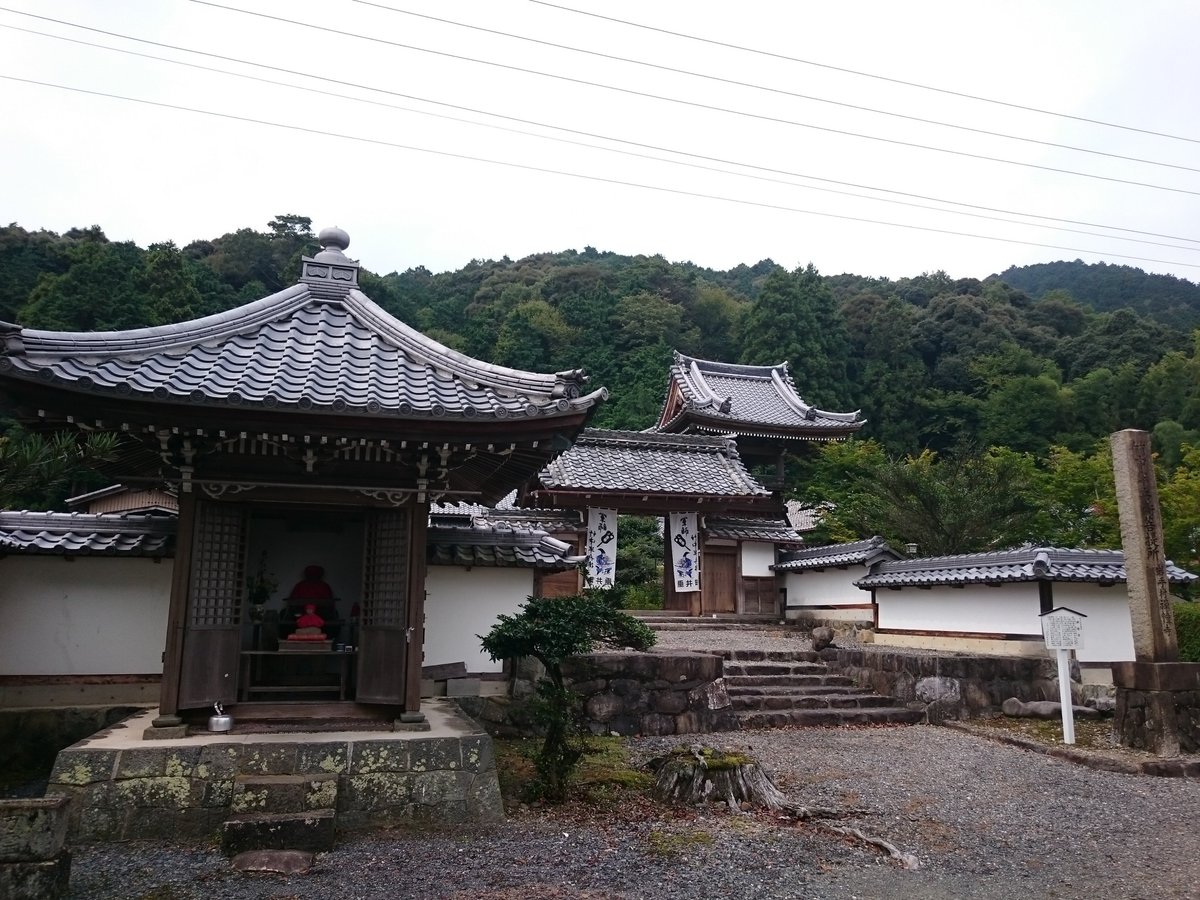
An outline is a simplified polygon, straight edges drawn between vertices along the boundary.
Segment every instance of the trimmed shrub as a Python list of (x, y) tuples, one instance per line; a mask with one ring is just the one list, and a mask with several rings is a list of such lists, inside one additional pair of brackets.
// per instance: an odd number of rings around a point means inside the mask
[(1200, 604), (1192, 602), (1178, 602), (1173, 605), (1179, 650), (1180, 660), (1190, 662), (1200, 662)]

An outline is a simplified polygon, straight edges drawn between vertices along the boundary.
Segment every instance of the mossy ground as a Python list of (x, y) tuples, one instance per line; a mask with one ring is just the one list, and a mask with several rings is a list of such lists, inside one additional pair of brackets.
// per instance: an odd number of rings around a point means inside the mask
[[(1063, 727), (1060, 719), (1049, 720), (999, 716), (978, 721), (978, 724), (994, 729), (1000, 730), (1048, 745), (1061, 745), (1063, 741)], [(1108, 750), (1119, 748), (1113, 736), (1112, 720), (1108, 718), (1096, 719), (1075, 718), (1074, 722), (1075, 730), (1075, 746), (1083, 749)]]
[[(602, 806), (619, 804), (645, 795), (653, 784), (653, 776), (631, 762), (626, 742), (620, 738), (592, 736), (586, 739), (586, 749), (572, 781), (570, 801)], [(536, 768), (532, 759), (540, 747), (540, 741), (525, 739), (509, 740), (497, 739), (495, 745), (501, 792), (508, 807), (536, 801), (539, 797)]]

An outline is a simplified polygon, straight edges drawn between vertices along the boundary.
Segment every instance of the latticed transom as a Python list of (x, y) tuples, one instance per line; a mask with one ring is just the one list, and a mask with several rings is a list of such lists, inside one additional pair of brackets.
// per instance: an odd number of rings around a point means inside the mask
[(240, 623), (245, 580), (246, 514), (240, 506), (209, 502), (197, 502), (190, 595), (190, 626), (195, 627), (236, 625)]
[(362, 625), (367, 626), (403, 629), (406, 624), (406, 607), (408, 581), (409, 514), (407, 510), (375, 511), (368, 521), (364, 558), (364, 575)]

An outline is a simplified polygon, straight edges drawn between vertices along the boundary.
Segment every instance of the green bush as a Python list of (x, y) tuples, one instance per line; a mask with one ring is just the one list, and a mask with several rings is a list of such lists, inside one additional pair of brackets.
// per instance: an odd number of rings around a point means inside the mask
[(483, 650), (494, 660), (534, 657), (546, 668), (546, 677), (539, 681), (530, 711), (544, 733), (543, 744), (534, 759), (545, 799), (557, 802), (565, 799), (569, 781), (586, 749), (579, 732), (580, 699), (565, 682), (561, 665), (570, 656), (591, 652), (596, 646), (627, 647), (644, 650), (654, 645), (656, 636), (648, 626), (621, 611), (617, 591), (586, 590), (582, 594), (555, 598), (530, 597), (516, 616), (500, 615), (493, 629), (481, 638)]
[(622, 608), (629, 610), (662, 610), (664, 605), (662, 585), (660, 583), (653, 583), (629, 585), (624, 588), (621, 596)]
[(1200, 604), (1192, 602), (1176, 602), (1174, 606), (1174, 614), (1178, 643), (1180, 660), (1190, 662), (1200, 662)]

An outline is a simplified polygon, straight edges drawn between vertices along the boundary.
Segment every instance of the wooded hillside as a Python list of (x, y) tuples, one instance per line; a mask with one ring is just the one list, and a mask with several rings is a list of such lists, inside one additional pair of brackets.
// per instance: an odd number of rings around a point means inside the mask
[[(361, 273), (362, 289), (388, 311), (451, 347), (496, 363), (545, 371), (584, 366), (613, 393), (592, 424), (641, 430), (655, 423), (672, 349), (708, 359), (758, 363), (789, 361), (799, 392), (810, 402), (833, 411), (861, 408), (868, 423), (862, 434), (893, 460), (930, 450), (945, 456), (957, 447), (999, 447), (1027, 457), (1044, 474), (1056, 459), (1090, 460), (1099, 442), (1122, 427), (1152, 430), (1166, 478), (1174, 477), (1189, 444), (1200, 444), (1200, 361), (1190, 328), (1200, 321), (1200, 287), (1122, 266), (1057, 263), (1007, 270), (1002, 277), (951, 279), (941, 272), (894, 280), (819, 273), (812, 265), (789, 272), (768, 259), (722, 272), (652, 256), (624, 256), (587, 248), (513, 259), (477, 260), (454, 272), (433, 273), (421, 267), (387, 274)], [(300, 256), (317, 248), (308, 217), (279, 215), (262, 232), (246, 228), (179, 248), (168, 242), (147, 247), (109, 241), (97, 225), (58, 234), (10, 225), (0, 231), (0, 319), (46, 329), (103, 330), (173, 322), (220, 311), (279, 290), (295, 280)], [(812, 470), (804, 469), (793, 490), (812, 482)]]

